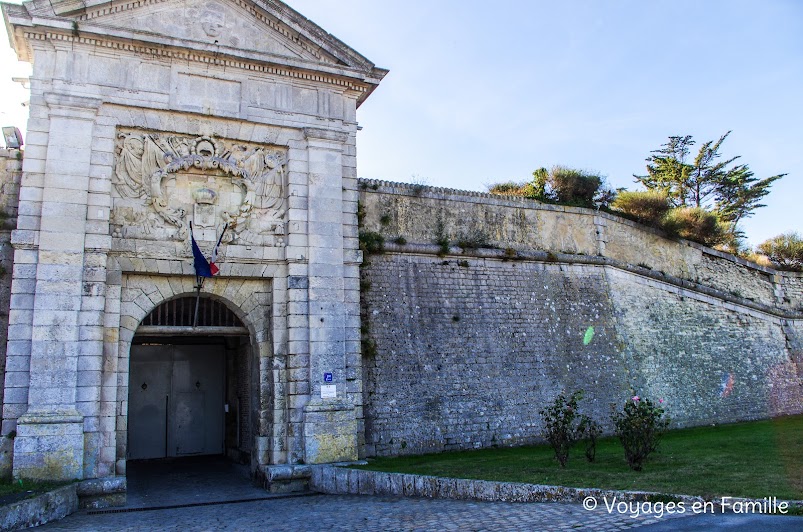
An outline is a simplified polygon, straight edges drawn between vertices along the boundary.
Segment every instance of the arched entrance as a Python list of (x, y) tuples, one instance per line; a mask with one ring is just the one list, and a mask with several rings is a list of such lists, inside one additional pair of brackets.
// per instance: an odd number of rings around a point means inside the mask
[(240, 463), (251, 463), (256, 387), (253, 382), (257, 374), (248, 330), (234, 312), (219, 300), (204, 295), (198, 301), (198, 326), (193, 326), (196, 309), (196, 296), (185, 296), (167, 300), (156, 307), (142, 320), (132, 341), (130, 351), (127, 459), (132, 460), (224, 455)]

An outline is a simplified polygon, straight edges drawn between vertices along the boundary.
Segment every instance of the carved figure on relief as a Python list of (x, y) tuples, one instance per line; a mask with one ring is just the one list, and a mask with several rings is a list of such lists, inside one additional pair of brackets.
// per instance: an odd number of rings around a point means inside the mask
[(192, 213), (193, 221), (199, 228), (212, 227), (208, 235), (202, 231), (200, 239), (215, 240), (215, 226), (229, 223), (224, 242), (273, 246), (284, 245), (286, 155), (283, 149), (231, 142), (206, 136), (194, 138), (180, 135), (160, 135), (155, 133), (119, 132), (113, 181), (119, 197), (114, 198), (111, 223), (112, 236), (158, 240), (185, 240), (188, 236), (188, 213)]
[(214, 4), (210, 4), (204, 11), (202, 16), (201, 25), (204, 32), (208, 37), (216, 38), (220, 36), (225, 25), (224, 17), (225, 17), (220, 7)]

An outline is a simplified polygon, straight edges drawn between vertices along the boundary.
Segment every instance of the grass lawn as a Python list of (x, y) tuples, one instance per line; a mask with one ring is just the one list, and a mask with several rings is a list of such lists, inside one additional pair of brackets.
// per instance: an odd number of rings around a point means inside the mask
[(0, 505), (8, 504), (34, 496), (49, 491), (66, 484), (65, 482), (42, 482), (32, 481), (0, 480)]
[(457, 478), (478, 479), (590, 488), (654, 491), (687, 495), (747, 497), (758, 498), (774, 496), (783, 499), (803, 500), (803, 416), (798, 415), (763, 421), (675, 430), (666, 434), (659, 444), (658, 452), (650, 456), (640, 472), (630, 470), (625, 460), (623, 450), (617, 439), (609, 437), (598, 442), (595, 463), (587, 463), (581, 444), (574, 448), (565, 469), (561, 469), (551, 448), (547, 445), (370, 459), (368, 465), (358, 468), (390, 472), (399, 472)]

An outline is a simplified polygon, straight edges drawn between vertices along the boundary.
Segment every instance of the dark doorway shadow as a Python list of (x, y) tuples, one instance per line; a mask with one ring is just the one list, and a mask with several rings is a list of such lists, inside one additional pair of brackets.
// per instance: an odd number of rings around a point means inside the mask
[(270, 494), (261, 488), (254, 486), (249, 476), (248, 465), (238, 464), (219, 455), (149, 460), (128, 460), (127, 465), (127, 499), (126, 508), (153, 508), (240, 501), (270, 498)]

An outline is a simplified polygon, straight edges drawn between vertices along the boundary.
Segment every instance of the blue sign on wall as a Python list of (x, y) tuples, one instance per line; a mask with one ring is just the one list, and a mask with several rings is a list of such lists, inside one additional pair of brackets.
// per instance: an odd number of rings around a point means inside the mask
[(329, 383), (333, 382), (333, 373), (329, 372), (325, 372), (327, 373), (324, 373), (324, 382)]

